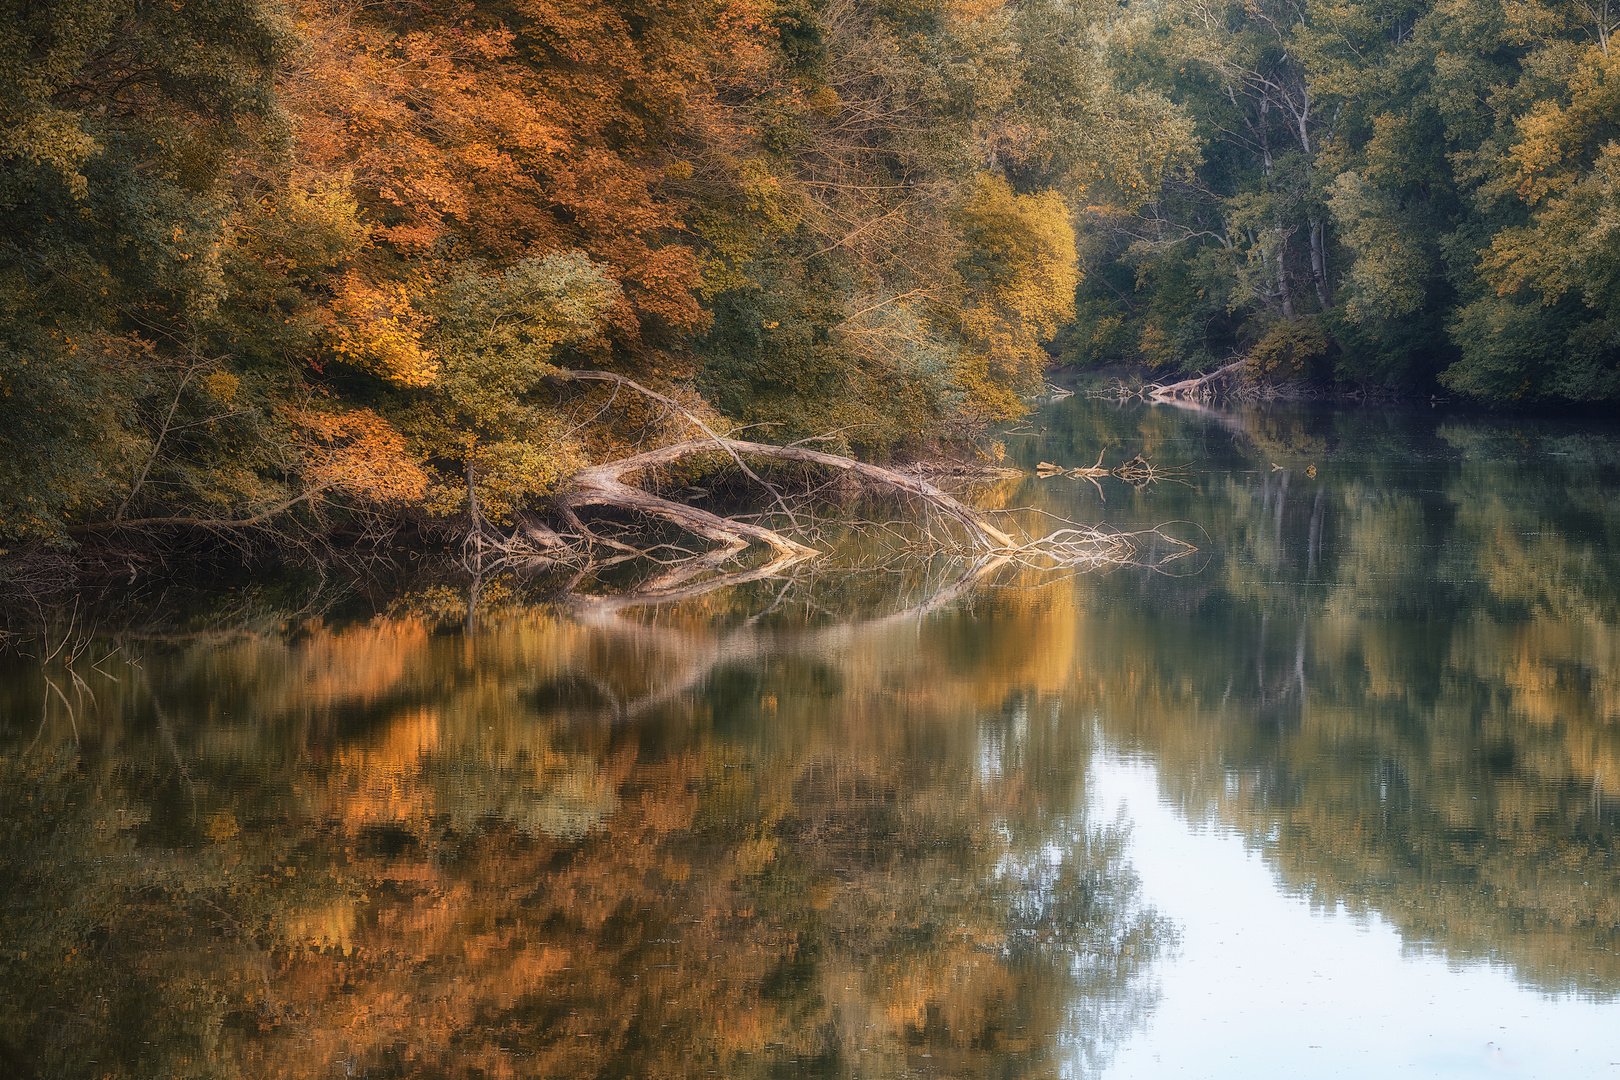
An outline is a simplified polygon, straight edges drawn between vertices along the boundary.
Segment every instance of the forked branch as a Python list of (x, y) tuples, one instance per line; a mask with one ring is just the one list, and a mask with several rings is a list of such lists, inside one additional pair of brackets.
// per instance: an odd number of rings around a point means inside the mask
[(636, 511), (665, 521), (722, 544), (727, 554), (739, 551), (750, 542), (762, 542), (782, 556), (807, 557), (815, 550), (764, 526), (725, 517), (661, 497), (624, 482), (627, 475), (721, 449), (739, 461), (744, 455), (811, 465), (858, 476), (864, 480), (923, 499), (931, 508), (961, 524), (978, 544), (993, 550), (1017, 548), (1014, 539), (969, 507), (923, 479), (839, 455), (825, 453), (798, 446), (781, 446), (713, 436), (709, 439), (681, 442), (582, 470), (573, 477), (574, 490), (559, 502), (574, 528), (585, 530), (575, 511), (583, 506), (600, 505)]

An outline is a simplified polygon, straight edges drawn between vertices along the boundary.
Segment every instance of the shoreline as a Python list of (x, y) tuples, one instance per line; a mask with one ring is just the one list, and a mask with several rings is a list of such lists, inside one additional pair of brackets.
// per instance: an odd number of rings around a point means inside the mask
[[(1447, 411), (1467, 416), (1578, 420), (1582, 422), (1602, 422), (1620, 418), (1620, 410), (1614, 402), (1598, 401), (1543, 400), (1515, 402), (1487, 402), (1465, 396), (1411, 386), (1392, 386), (1313, 379), (1298, 379), (1245, 384), (1237, 389), (1184, 403), (1214, 407), (1224, 403), (1301, 404), (1343, 407), (1445, 407)], [(1085, 369), (1055, 366), (1042, 373), (1046, 381), (1078, 395), (1104, 399), (1136, 400), (1142, 388), (1162, 379), (1191, 377), (1183, 372), (1169, 375), (1141, 365), (1117, 364)]]

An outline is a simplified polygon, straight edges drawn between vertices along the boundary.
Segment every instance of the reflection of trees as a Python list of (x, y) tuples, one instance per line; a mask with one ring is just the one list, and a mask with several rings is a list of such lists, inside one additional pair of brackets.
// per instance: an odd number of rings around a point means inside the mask
[[(1113, 833), (1078, 816), (1093, 715), (1108, 738), (1151, 750), (1173, 798), (1243, 829), (1295, 889), (1390, 918), (1412, 944), (1509, 963), (1529, 984), (1607, 994), (1618, 989), (1620, 750), (1618, 516), (1602, 500), (1613, 450), (1518, 432), (1508, 447), (1464, 424), (1431, 433), (1275, 413), (1247, 447), (1223, 424), (1198, 436), (1219, 462), (1185, 487), (1108, 494), (1122, 528), (1190, 517), (1216, 540), (1207, 570), (1183, 580), (1133, 569), (1061, 585), (1013, 575), (921, 618), (918, 609), (961, 571), (877, 572), (896, 599), (859, 624), (846, 616), (870, 606), (872, 580), (814, 572), (791, 584), (760, 580), (659, 608), (598, 608), (586, 623), (533, 610), (508, 581), (485, 583), (478, 634), (465, 634), (465, 593), (431, 588), (397, 600), (389, 617), (345, 627), (281, 623), (269, 597), (241, 603), (240, 634), (130, 643), (104, 666), (117, 682), (83, 668), (93, 706), (57, 666), (46, 671), (77, 705), (76, 728), (33, 668), (2, 679), (0, 1038), (52, 1076), (80, 1075), (93, 1059), (115, 1075), (329, 1075), (332, 1062), (375, 1075), (791, 1074), (1043, 1071), (1058, 1057), (1095, 1061), (1152, 1001), (1143, 976), (1164, 929), (1136, 906)], [(1119, 449), (1176, 464), (1193, 438), (1157, 414), (1139, 437), (1114, 413)], [(995, 490), (990, 499), (1080, 517), (1085, 490), (1032, 481)]]
[[(1095, 704), (1110, 735), (1151, 749), (1174, 796), (1195, 817), (1211, 812), (1242, 828), (1294, 885), (1322, 902), (1381, 912), (1415, 945), (1437, 947), (1451, 957), (1503, 960), (1534, 986), (1604, 993), (1620, 992), (1620, 870), (1612, 855), (1620, 821), (1620, 624), (1620, 515), (1606, 502), (1619, 455), (1612, 439), (1566, 437), (1551, 427), (1449, 424), (1438, 430), (1372, 431), (1285, 411), (1258, 424), (1249, 457), (1205, 477), (1198, 518), (1217, 539), (1215, 561), (1203, 580), (1086, 583), (1085, 628)], [(1320, 476), (1307, 482), (1300, 463), (1315, 458)]]
[[(140, 668), (117, 665), (70, 722), (56, 707), (30, 750), (43, 707), (37, 672), (3, 683), (5, 887), (0, 1038), (48, 1076), (82, 1075), (92, 1059), (110, 1075), (382, 1075), (463, 1076), (882, 1074), (927, 1067), (942, 1075), (1021, 1075), (1070, 1059), (1096, 1063), (1152, 1002), (1140, 975), (1166, 931), (1137, 905), (1118, 834), (1081, 816), (1088, 729), (1057, 705), (1075, 670), (1074, 635), (1062, 613), (1019, 601), (979, 613), (1003, 632), (986, 636), (953, 617), (875, 621), (865, 629), (770, 630), (715, 610), (640, 612), (594, 627), (521, 609), (482, 618), (480, 634), (441, 633), (431, 593), (376, 622), (141, 649)], [(686, 686), (630, 721), (622, 705)], [(694, 680), (691, 657), (711, 658)]]

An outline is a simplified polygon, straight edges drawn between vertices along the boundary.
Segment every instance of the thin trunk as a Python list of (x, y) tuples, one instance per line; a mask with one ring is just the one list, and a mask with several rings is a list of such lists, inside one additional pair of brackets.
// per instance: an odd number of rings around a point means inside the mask
[(121, 521), (147, 480), (153, 465), (159, 457), (185, 390), (193, 376), (202, 367), (199, 362), (188, 367), (176, 390), (159, 432), (153, 443), (152, 449), (138, 478), (117, 509), (112, 520), (116, 522)]
[(471, 532), (476, 535), (481, 534), (483, 530), (483, 522), (475, 487), (475, 466), (473, 456), (469, 453), (466, 468), (466, 482), (467, 502), (471, 528)]
[[(1295, 312), (1291, 296), (1286, 263), (1286, 241), (1280, 242), (1276, 254), (1276, 278), (1278, 291), (1280, 295), (1283, 317), (1288, 320), (1295, 319)], [(1279, 219), (1277, 226), (1279, 235), (1283, 235), (1282, 223)]]
[(1310, 112), (1309, 92), (1308, 84), (1302, 88), (1302, 106), (1296, 114), (1296, 119), (1298, 134), (1303, 153), (1309, 158), (1312, 151), (1308, 128)]
[(1268, 97), (1262, 96), (1259, 107), (1260, 121), (1258, 129), (1264, 176), (1270, 177), (1274, 163), (1269, 144), (1267, 121), (1270, 104)]
[(1331, 299), (1328, 287), (1326, 257), (1322, 223), (1311, 219), (1310, 224), (1311, 258), (1312, 270), (1318, 300), (1322, 311), (1327, 311), (1331, 306)]
[[(470, 522), (469, 533), (473, 547), (475, 567), (481, 571), (482, 556), (485, 539), (483, 521), (476, 492), (474, 480), (475, 472), (474, 458), (471, 447), (469, 447), (466, 474), (467, 499)], [(469, 633), (471, 626), (471, 607), (469, 607)]]

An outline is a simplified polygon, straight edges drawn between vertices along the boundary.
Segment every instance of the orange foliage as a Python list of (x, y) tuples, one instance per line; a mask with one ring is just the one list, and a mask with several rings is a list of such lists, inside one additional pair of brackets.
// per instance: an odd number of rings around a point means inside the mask
[[(745, 116), (720, 104), (720, 92), (762, 77), (769, 64), (768, 36), (753, 0), (715, 0), (687, 5), (611, 4), (595, 0), (517, 3), (498, 16), (471, 4), (360, 4), (348, 0), (307, 0), (300, 9), (304, 50), (280, 87), (295, 118), (297, 145), (304, 168), (351, 177), (354, 195), (389, 257), (374, 260), (372, 277), (397, 273), (396, 255), (431, 265), (448, 254), (488, 256), (498, 261), (578, 249), (617, 278), (625, 293), (611, 321), (618, 344), (637, 350), (704, 327), (709, 317), (695, 299), (701, 263), (686, 243), (683, 218), (689, 204), (671, 189), (670, 146), (700, 157), (750, 138)], [(352, 274), (343, 294), (365, 291)]]
[(329, 487), (371, 504), (396, 505), (418, 502), (427, 489), (428, 477), (419, 466), (406, 455), (405, 438), (384, 419), (366, 408), (337, 414), (304, 412), (296, 418), (308, 436), (304, 449), (309, 479), (317, 485)]

